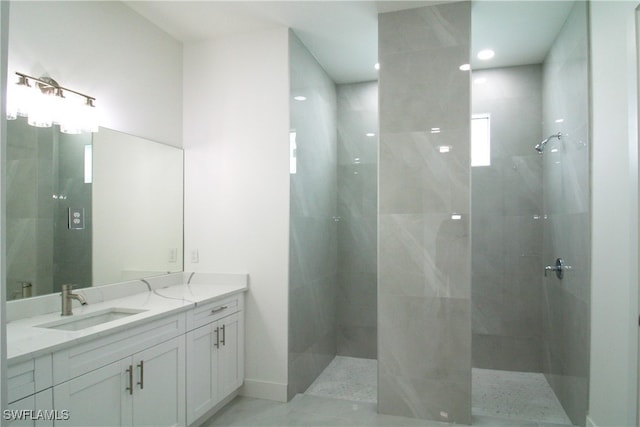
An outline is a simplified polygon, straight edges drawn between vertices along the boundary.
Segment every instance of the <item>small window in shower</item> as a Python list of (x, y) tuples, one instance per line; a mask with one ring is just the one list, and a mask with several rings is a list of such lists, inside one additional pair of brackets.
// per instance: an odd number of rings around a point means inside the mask
[(472, 116), (471, 125), (471, 167), (482, 166), (490, 166), (491, 161), (490, 140), (490, 114), (480, 114)]

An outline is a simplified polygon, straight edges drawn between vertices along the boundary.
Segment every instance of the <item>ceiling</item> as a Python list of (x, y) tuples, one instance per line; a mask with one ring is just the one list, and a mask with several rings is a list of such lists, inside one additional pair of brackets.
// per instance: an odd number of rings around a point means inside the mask
[[(291, 27), (336, 83), (348, 83), (378, 79), (374, 66), (377, 61), (377, 14), (435, 4), (435, 1), (267, 1), (160, 1), (124, 1), (124, 3), (178, 40), (188, 42), (219, 38), (233, 34), (251, 32), (284, 26)], [(474, 68), (541, 63), (570, 11), (573, 2), (534, 0), (530, 1), (473, 1), (472, 6), (472, 46), (474, 57), (478, 50), (491, 47), (497, 54), (492, 60), (482, 63), (477, 60), (471, 61)]]

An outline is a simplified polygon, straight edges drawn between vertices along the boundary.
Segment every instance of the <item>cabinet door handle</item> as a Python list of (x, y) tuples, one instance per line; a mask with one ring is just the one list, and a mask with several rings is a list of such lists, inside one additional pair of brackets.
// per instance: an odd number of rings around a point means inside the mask
[(222, 328), (222, 337), (221, 344), (224, 345), (225, 345), (225, 340), (226, 336), (225, 329), (225, 325), (222, 325), (221, 330)]
[(129, 391), (129, 394), (132, 395), (133, 393), (133, 369), (132, 365), (129, 365), (129, 368), (125, 369), (128, 374), (129, 386), (124, 389), (127, 391)]
[(217, 326), (215, 329), (216, 337), (216, 341), (214, 345), (217, 348), (219, 348), (220, 341), (219, 338), (219, 329)]
[(218, 313), (227, 309), (229, 307), (227, 306), (220, 306), (222, 307), (218, 307), (211, 310), (210, 315), (212, 315)]
[(142, 389), (144, 388), (144, 367), (143, 360), (141, 360), (139, 364), (137, 366), (140, 370), (140, 380), (137, 384), (141, 387), (139, 388)]

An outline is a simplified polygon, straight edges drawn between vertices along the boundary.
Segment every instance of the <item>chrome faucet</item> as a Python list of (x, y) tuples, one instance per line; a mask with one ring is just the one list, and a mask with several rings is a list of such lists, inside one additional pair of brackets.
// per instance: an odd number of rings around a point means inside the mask
[(75, 299), (79, 301), (81, 305), (87, 305), (85, 298), (81, 295), (72, 293), (73, 285), (69, 284), (63, 284), (62, 287), (61, 298), (62, 296), (62, 307), (61, 316), (69, 316), (73, 314), (72, 309), (72, 299)]

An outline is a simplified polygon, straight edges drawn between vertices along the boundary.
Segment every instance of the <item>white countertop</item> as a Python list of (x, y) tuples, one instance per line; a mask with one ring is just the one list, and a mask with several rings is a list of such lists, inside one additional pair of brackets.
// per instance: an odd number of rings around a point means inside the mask
[(129, 309), (142, 309), (146, 311), (77, 331), (70, 331), (44, 328), (36, 326), (63, 319), (58, 312), (41, 315), (13, 321), (7, 323), (7, 357), (9, 365), (63, 349), (74, 345), (136, 326), (151, 320), (186, 311), (199, 305), (246, 291), (249, 287), (245, 284), (202, 284), (176, 285), (135, 294), (120, 298), (73, 308), (73, 317), (115, 307)]

